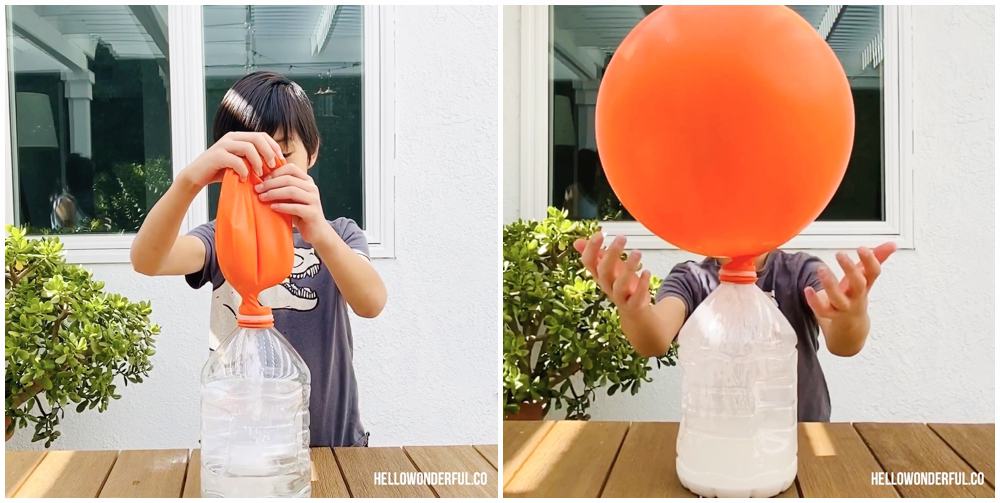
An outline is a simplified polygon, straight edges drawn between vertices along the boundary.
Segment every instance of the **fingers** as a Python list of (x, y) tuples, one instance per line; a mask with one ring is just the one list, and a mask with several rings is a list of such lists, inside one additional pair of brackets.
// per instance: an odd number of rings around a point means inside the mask
[(318, 188), (310, 177), (304, 179), (289, 175), (284, 175), (276, 177), (270, 177), (255, 186), (255, 190), (259, 193), (265, 193), (274, 189), (283, 187), (292, 186), (298, 187), (308, 192), (319, 193)]
[(626, 239), (622, 236), (618, 236), (613, 241), (598, 264), (598, 282), (604, 289), (606, 293), (612, 292), (612, 285), (617, 277), (616, 270), (621, 264), (620, 258), (626, 243)]
[(263, 162), (260, 154), (254, 144), (242, 141), (234, 141), (227, 141), (224, 145), (225, 150), (236, 155), (241, 156), (247, 160), (254, 171), (258, 176), (262, 176), (263, 172)]
[(897, 249), (897, 245), (893, 242), (886, 242), (876, 247), (873, 251), (873, 253), (879, 263), (884, 263)]
[(311, 177), (307, 174), (305, 170), (294, 164), (288, 163), (276, 169), (269, 174), (269, 178), (275, 178), (288, 175), (302, 179), (312, 181)]
[(589, 241), (588, 239), (580, 238), (574, 241), (573, 245), (577, 252), (582, 254), (586, 247)]
[(820, 297), (819, 293), (815, 291), (812, 287), (805, 287), (804, 293), (807, 303), (814, 313), (819, 318), (828, 318), (832, 316), (833, 312), (832, 308), (829, 303)]
[(312, 211), (312, 206), (307, 204), (287, 203), (275, 203), (270, 205), (271, 209), (277, 212), (292, 215), (304, 219), (308, 218)]
[(239, 175), (242, 181), (246, 181), (248, 176), (249, 172), (246, 162), (243, 158), (227, 151), (223, 153), (222, 160), (222, 167), (231, 169)]
[(270, 190), (259, 195), (260, 201), (286, 201), (307, 204), (313, 204), (319, 200), (318, 196), (315, 192), (308, 191), (296, 186), (287, 186)]
[(829, 302), (835, 309), (842, 310), (846, 310), (849, 304), (845, 295), (837, 283), (831, 271), (825, 267), (821, 267), (816, 271), (827, 295)]
[(599, 278), (598, 276), (597, 265), (600, 251), (603, 243), (604, 237), (602, 233), (598, 231), (588, 240), (582, 254), (581, 261), (587, 269), (594, 277), (596, 282)]
[(871, 287), (880, 274), (881, 270), (881, 265), (874, 252), (870, 249), (862, 247), (858, 249), (858, 254), (861, 260), (862, 265), (867, 288), (871, 288)]
[(638, 283), (638, 277), (635, 273), (641, 258), (641, 253), (637, 251), (632, 251), (625, 262), (624, 267), (619, 276), (613, 280), (612, 291), (608, 294), (616, 305), (622, 304), (632, 296)]
[(284, 160), (280, 145), (268, 134), (261, 132), (234, 132), (227, 133), (226, 137), (232, 140), (251, 143), (267, 163), (269, 167), (274, 168), (276, 165), (276, 159), (280, 159)]
[(845, 279), (848, 281), (849, 290), (852, 295), (857, 295), (867, 292), (867, 282), (860, 268), (855, 265), (847, 254), (843, 252), (837, 252), (836, 258), (845, 275)]
[(627, 308), (634, 309), (638, 308), (649, 302), (650, 298), (649, 291), (650, 287), (651, 275), (650, 271), (645, 270), (639, 275), (635, 291), (627, 300), (625, 304)]

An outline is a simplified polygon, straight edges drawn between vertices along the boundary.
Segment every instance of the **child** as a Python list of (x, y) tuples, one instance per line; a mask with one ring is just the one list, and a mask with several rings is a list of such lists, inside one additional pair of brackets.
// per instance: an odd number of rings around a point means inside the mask
[(254, 188), (262, 201), (269, 202), (274, 211), (291, 215), (294, 227), (295, 265), (289, 278), (259, 295), (262, 304), (272, 307), (275, 326), (301, 355), (311, 371), (310, 429), (312, 446), (366, 446), (369, 438), (360, 420), (356, 381), (352, 364), (353, 342), (346, 304), (359, 316), (371, 318), (379, 315), (386, 301), (386, 291), (381, 279), (369, 261), (366, 237), (354, 221), (342, 217), (330, 222), (325, 219), (317, 188), (306, 171), (315, 164), (320, 141), (309, 99), (301, 87), (278, 73), (258, 72), (244, 76), (227, 92), (216, 113), (213, 130), (215, 143), (178, 174), (170, 188), (149, 212), (131, 247), (131, 261), (136, 271), (148, 275), (185, 275), (190, 287), (199, 288), (211, 280), (214, 293), (212, 302), (210, 349), (214, 349), (236, 326), (235, 312), (241, 300), (221, 274), (216, 258), (214, 221), (195, 228), (184, 237), (177, 234), (192, 199), (209, 183), (220, 182), (226, 169), (233, 169), (246, 181), (248, 165), (260, 176), (264, 162), (273, 167), (279, 157), (287, 162)]
[[(837, 356), (853, 356), (861, 350), (868, 334), (867, 295), (880, 272), (880, 266), (895, 250), (895, 243), (886, 243), (873, 249), (858, 248), (860, 263), (854, 264), (845, 252), (837, 253), (837, 259), (846, 276), (839, 282), (818, 258), (804, 253), (791, 254), (776, 250), (756, 257), (757, 286), (771, 295), (796, 332), (798, 339), (798, 420), (828, 422), (830, 418), (830, 399), (825, 379), (817, 357), (819, 330), (823, 333), (827, 349)], [(589, 239), (579, 239), (573, 244), (582, 255), (582, 261), (605, 293), (618, 307), (623, 331), (635, 349), (644, 356), (661, 355), (665, 353), (688, 317), (719, 283), (719, 268), (727, 259), (707, 258), (700, 262), (689, 261), (676, 265), (664, 280), (656, 295), (656, 303), (651, 305), (649, 294), (650, 271), (635, 275), (640, 266), (641, 253), (633, 250), (625, 261), (621, 259), (627, 239), (618, 236), (606, 250), (602, 249), (603, 235), (598, 231)]]

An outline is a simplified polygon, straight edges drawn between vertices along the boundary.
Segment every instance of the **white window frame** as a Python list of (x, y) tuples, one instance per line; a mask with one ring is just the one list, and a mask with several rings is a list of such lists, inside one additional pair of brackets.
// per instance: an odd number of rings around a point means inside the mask
[[(394, 200), (395, 120), (394, 51), (395, 15), (393, 7), (366, 5), (364, 11), (363, 143), (364, 147), (363, 191), (365, 232), (371, 258), (394, 258)], [(204, 60), (202, 6), (169, 5), (168, 12), (170, 79), (171, 149), (174, 177), (206, 148)], [(58, 236), (64, 245), (67, 261), (75, 263), (129, 263), (129, 252), (135, 233), (117, 234), (67, 234)], [(11, 124), (9, 111), (13, 90), (9, 85), (7, 35), (5, 31), (2, 44), (3, 54), (0, 58), (0, 80), (8, 90), (0, 100), (4, 126), (4, 205), (6, 222), (14, 222), (14, 165), (13, 132), (5, 130)], [(208, 205), (207, 190), (202, 190), (190, 206), (180, 229), (182, 234), (208, 221)], [(0, 11), (0, 25), (7, 26), (6, 7)]]
[[(913, 216), (912, 110), (911, 35), (910, 8), (906, 6), (884, 6), (883, 23), (884, 183), (885, 221), (814, 222), (793, 239), (783, 245), (782, 249), (842, 249), (892, 240), (902, 249), (914, 249)], [(520, 116), (518, 141), (520, 145), (519, 202), (520, 218), (543, 219), (548, 205), (550, 152), (549, 145), (549, 47), (551, 23), (549, 6), (521, 6), (520, 65), (519, 111)], [(638, 222), (602, 222), (603, 231), (609, 235), (623, 235), (629, 238), (629, 246), (639, 249), (678, 249), (654, 234)]]

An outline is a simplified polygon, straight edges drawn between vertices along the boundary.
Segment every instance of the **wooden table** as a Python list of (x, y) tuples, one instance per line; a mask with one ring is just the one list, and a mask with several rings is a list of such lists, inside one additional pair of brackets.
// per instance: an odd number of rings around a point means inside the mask
[[(313, 448), (311, 453), (314, 466), (312, 497), (497, 497), (497, 445), (470, 446)], [(200, 455), (199, 450), (173, 450), (92, 451), (6, 451), (6, 497), (200, 497)], [(470, 478), (474, 472), (487, 472), (488, 483), (482, 486), (470, 485), (375, 485), (374, 472), (416, 472), (468, 472)]]
[[(800, 423), (798, 443), (799, 468), (795, 482), (781, 497), (994, 497), (995, 424), (824, 423)], [(678, 423), (571, 421), (506, 421), (503, 434), (503, 496), (511, 497), (693, 497), (678, 481), (675, 469), (675, 451)], [(985, 481), (984, 485), (872, 485), (872, 474), (882, 472), (983, 472)]]

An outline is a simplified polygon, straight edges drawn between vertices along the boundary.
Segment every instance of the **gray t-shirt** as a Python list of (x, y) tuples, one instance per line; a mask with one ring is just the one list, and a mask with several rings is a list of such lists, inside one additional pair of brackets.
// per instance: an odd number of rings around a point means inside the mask
[[(824, 289), (815, 271), (822, 263), (818, 258), (802, 252), (791, 254), (778, 250), (768, 254), (763, 270), (758, 272), (757, 286), (772, 297), (797, 334), (798, 364), (798, 420), (828, 422), (830, 418), (831, 407), (828, 389), (818, 358), (819, 340), (819, 329), (814, 315), (805, 299), (803, 291), (806, 286), (811, 286), (818, 291)], [(719, 284), (719, 262), (711, 257), (700, 262), (688, 261), (676, 265), (664, 280), (656, 295), (657, 302), (668, 296), (679, 298), (686, 304), (685, 320)]]
[[(357, 384), (353, 367), (353, 341), (346, 304), (330, 273), (310, 244), (308, 244), (297, 231), (293, 233), (295, 257), (292, 272), (286, 280), (262, 292), (259, 297), (262, 304), (272, 308), (275, 328), (287, 339), (305, 361), (311, 373), (310, 428), (312, 446), (367, 446), (368, 436), (360, 419)], [(242, 298), (223, 277), (217, 261), (215, 241), (215, 221), (194, 228), (189, 234), (201, 238), (207, 251), (203, 269), (185, 276), (189, 285), (196, 289), (211, 281), (213, 289), (210, 322), (209, 349), (214, 350), (236, 327), (236, 314)], [(368, 257), (368, 244), (364, 233), (354, 221), (346, 218), (339, 218), (329, 223), (347, 245), (363, 256)]]

